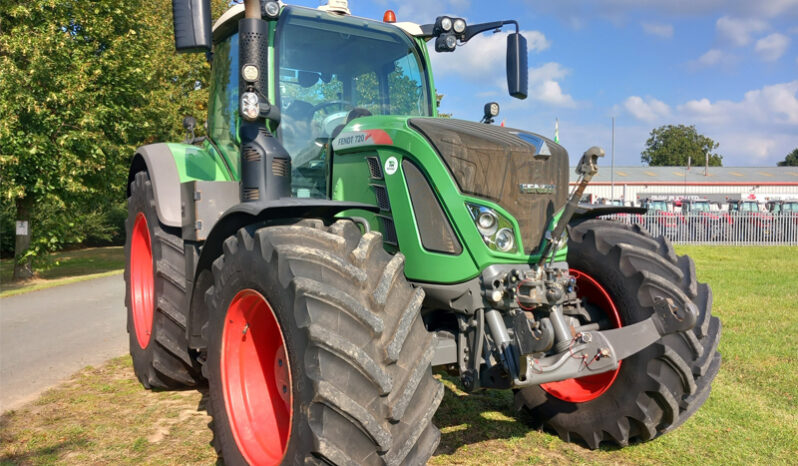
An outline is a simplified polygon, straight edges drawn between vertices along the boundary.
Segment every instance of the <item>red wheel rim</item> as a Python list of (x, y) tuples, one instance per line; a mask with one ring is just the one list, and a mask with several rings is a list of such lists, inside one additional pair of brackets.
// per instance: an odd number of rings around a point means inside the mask
[[(621, 363), (616, 370), (599, 374), (544, 384), (541, 384), (541, 388), (551, 395), (564, 401), (578, 403), (592, 400), (603, 394), (614, 382), (620, 370)], [(607, 292), (595, 279), (584, 273), (574, 269), (570, 269), (570, 274), (575, 278), (579, 297), (586, 298), (590, 303), (603, 311), (609, 318), (614, 329), (622, 326), (620, 316), (613, 301)]]
[(138, 212), (132, 234), (130, 256), (130, 287), (132, 314), (137, 341), (142, 349), (148, 346), (152, 332), (154, 305), (154, 289), (153, 260), (150, 235), (146, 218), (143, 213)]
[(288, 441), (292, 415), (290, 369), (286, 355), (284, 339), (278, 323), (270, 305), (260, 293), (251, 289), (244, 289), (235, 296), (228, 308), (222, 337), (221, 358), (221, 383), (230, 427), (239, 450), (249, 464), (266, 465), (279, 464), (283, 459)]

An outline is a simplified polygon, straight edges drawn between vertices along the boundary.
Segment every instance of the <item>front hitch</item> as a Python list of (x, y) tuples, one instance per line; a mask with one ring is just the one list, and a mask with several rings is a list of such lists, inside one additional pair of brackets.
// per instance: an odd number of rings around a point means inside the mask
[(660, 298), (654, 304), (654, 314), (647, 319), (631, 325), (611, 330), (582, 332), (573, 337), (566, 351), (550, 356), (538, 359), (530, 355), (521, 355), (519, 359), (519, 376), (513, 378), (512, 387), (518, 388), (608, 372), (617, 369), (620, 361), (633, 355), (654, 343), (665, 335), (688, 330), (694, 327), (698, 317), (698, 310), (694, 304), (688, 301), (683, 307), (670, 298)]

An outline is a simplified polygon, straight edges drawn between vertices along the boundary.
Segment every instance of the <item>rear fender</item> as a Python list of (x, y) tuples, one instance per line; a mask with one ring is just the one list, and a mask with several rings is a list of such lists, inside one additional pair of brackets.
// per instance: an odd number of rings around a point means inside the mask
[(127, 188), (127, 196), (130, 196), (130, 186), (139, 171), (147, 171), (152, 184), (158, 217), (163, 225), (180, 229), (182, 225), (181, 210), (181, 183), (195, 180), (210, 181), (231, 181), (232, 177), (229, 171), (207, 142), (204, 147), (183, 144), (165, 143), (158, 143), (143, 146), (137, 149), (130, 167)]

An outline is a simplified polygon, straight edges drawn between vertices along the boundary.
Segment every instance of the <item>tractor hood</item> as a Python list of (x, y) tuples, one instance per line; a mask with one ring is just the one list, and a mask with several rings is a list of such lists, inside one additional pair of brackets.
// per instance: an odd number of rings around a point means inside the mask
[(568, 177), (569, 161), (567, 151), (555, 142), (536, 134), (520, 130), (460, 120), (437, 118), (415, 118), (408, 121), (409, 126), (426, 137), (446, 164), (463, 193), (487, 199), (500, 205), (515, 217), (520, 227), (525, 252), (529, 254), (537, 250), (543, 238), (544, 232), (554, 216), (566, 203), (568, 191)]

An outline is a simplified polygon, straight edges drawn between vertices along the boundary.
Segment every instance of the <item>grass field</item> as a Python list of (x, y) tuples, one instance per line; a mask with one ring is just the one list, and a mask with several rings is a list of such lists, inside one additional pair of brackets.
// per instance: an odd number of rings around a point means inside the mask
[(13, 282), (13, 259), (5, 259), (0, 261), (0, 297), (8, 296), (51, 287), (119, 272), (124, 268), (125, 260), (123, 247), (91, 248), (53, 253), (46, 261), (48, 265), (35, 268), (37, 278), (22, 282)]
[[(443, 433), (440, 448), (430, 464), (699, 464), (795, 464), (798, 444), (798, 247), (679, 247), (677, 252), (690, 254), (696, 261), (699, 280), (709, 282), (714, 292), (714, 313), (723, 320), (723, 335), (719, 346), (725, 360), (713, 387), (712, 395), (702, 409), (679, 429), (652, 442), (632, 445), (624, 449), (608, 448), (592, 451), (560, 441), (556, 436), (532, 430), (513, 417), (511, 393), (494, 392), (466, 395), (449, 379), (445, 379), (446, 394), (435, 421)], [(118, 464), (211, 464), (216, 462), (202, 393), (195, 391), (153, 393), (144, 391), (134, 378), (128, 357), (117, 359), (102, 367), (86, 369), (65, 384), (46, 393), (39, 400), (0, 418), (0, 463), (7, 464)]]

